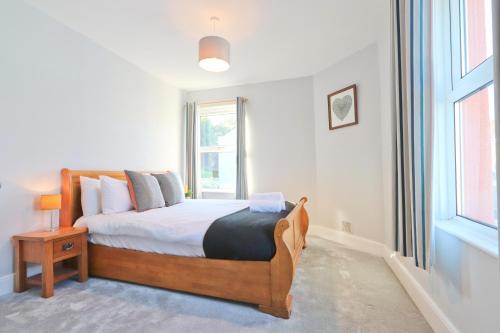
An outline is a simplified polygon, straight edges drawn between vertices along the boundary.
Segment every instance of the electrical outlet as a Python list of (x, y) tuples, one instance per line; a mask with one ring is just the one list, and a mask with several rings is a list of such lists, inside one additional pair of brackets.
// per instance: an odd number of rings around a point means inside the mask
[(351, 222), (347, 221), (342, 221), (342, 231), (349, 233), (352, 233), (351, 228)]

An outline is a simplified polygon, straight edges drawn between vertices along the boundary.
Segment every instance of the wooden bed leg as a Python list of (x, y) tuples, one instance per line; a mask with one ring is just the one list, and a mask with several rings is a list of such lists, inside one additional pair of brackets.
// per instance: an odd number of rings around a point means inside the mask
[(290, 250), (283, 237), (284, 231), (290, 227), (290, 223), (285, 219), (281, 219), (277, 224), (274, 231), (274, 236), (276, 247), (276, 253), (270, 262), (271, 268), (270, 272), (271, 292), (271, 305), (259, 305), (259, 309), (263, 312), (270, 314), (274, 316), (286, 319), (290, 318), (292, 303), (292, 297), (289, 293), (291, 288), (294, 270), (294, 263), (291, 251)]
[(263, 305), (259, 305), (259, 310), (263, 312), (271, 315), (277, 317), (285, 319), (289, 319), (291, 314), (292, 306), (292, 299), (293, 299), (292, 295), (287, 295), (287, 296), (284, 301), (283, 304), (279, 305), (267, 306)]

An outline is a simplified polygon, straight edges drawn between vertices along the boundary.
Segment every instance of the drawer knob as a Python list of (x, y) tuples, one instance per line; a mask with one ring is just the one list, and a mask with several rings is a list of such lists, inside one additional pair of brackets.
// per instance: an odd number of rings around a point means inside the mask
[(64, 243), (62, 246), (62, 250), (64, 251), (68, 251), (72, 249), (73, 249), (74, 245), (74, 243), (72, 242), (67, 242), (69, 243)]

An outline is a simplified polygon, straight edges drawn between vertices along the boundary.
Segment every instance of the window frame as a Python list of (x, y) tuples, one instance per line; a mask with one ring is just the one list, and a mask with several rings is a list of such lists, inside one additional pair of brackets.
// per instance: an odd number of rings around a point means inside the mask
[(201, 195), (203, 193), (217, 193), (232, 194), (236, 195), (236, 188), (233, 192), (229, 192), (224, 189), (203, 189), (201, 179), (201, 154), (204, 153), (217, 152), (215, 153), (224, 152), (230, 152), (235, 151), (237, 154), (237, 144), (234, 150), (230, 149), (223, 145), (206, 146), (204, 147), (201, 146), (201, 132), (200, 125), (202, 116), (232, 114), (237, 115), (236, 110), (237, 100), (225, 100), (227, 101), (204, 102), (198, 104), (196, 134), (196, 149), (197, 155), (196, 157), (199, 162), (196, 165), (197, 192)]
[(442, 121), (438, 128), (443, 133), (441, 145), (441, 152), (445, 155), (437, 159), (439, 173), (447, 178), (441, 188), (445, 190), (440, 193), (439, 205), (440, 209), (438, 216), (453, 220), (458, 223), (465, 223), (470, 222), (493, 229), (498, 230), (498, 216), (496, 226), (464, 216), (458, 214), (457, 173), (457, 146), (456, 125), (457, 117), (456, 104), (493, 83), (493, 56), (488, 58), (480, 64), (466, 73), (462, 75), (462, 58), (466, 51), (462, 49), (462, 27), (464, 11), (464, 0), (442, 0), (443, 8), (437, 8), (448, 15), (441, 16), (437, 25), (438, 36), (442, 38), (441, 42), (448, 40), (448, 43), (434, 44), (437, 53), (436, 59), (443, 67), (437, 69), (437, 77), (444, 80), (445, 89), (436, 95), (436, 105), (442, 105), (444, 113)]

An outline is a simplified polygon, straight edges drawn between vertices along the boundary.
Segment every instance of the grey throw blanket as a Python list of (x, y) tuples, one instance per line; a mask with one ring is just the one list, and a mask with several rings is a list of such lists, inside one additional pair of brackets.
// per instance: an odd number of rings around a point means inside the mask
[(258, 261), (267, 261), (273, 258), (276, 251), (276, 247), (274, 241), (274, 230), (277, 223), (280, 219), (286, 217), (295, 206), (291, 202), (286, 202), (286, 209), (278, 213), (256, 212), (252, 212), (247, 208), (220, 218), (213, 222), (207, 231), (204, 237), (203, 244), (204, 251), (207, 258), (218, 259), (251, 260)]

